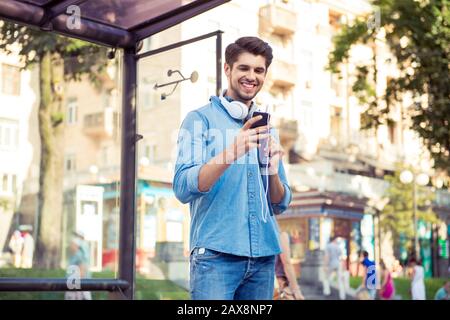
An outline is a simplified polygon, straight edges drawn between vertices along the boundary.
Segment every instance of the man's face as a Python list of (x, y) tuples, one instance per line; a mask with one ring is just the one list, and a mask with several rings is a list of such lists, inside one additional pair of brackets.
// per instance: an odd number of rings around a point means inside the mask
[(237, 61), (231, 66), (225, 63), (225, 73), (228, 79), (228, 86), (227, 95), (234, 99), (250, 105), (251, 101), (261, 89), (263, 85), (267, 71), (265, 66), (266, 60), (262, 55), (255, 55), (245, 52), (238, 56)]

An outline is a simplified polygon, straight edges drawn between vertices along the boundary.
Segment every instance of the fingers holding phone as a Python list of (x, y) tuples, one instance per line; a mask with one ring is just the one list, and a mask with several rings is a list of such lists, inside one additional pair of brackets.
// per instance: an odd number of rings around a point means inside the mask
[(264, 117), (259, 115), (248, 120), (241, 129), (236, 137), (234, 142), (231, 146), (229, 151), (233, 154), (232, 160), (234, 161), (244, 155), (252, 149), (260, 146), (260, 141), (267, 139), (270, 135), (268, 125), (263, 125), (255, 126), (255, 124), (258, 125), (258, 121), (262, 121), (260, 120)]

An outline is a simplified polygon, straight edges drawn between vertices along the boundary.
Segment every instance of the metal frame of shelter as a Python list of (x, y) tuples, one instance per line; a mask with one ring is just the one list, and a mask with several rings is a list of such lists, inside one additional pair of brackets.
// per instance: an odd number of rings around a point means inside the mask
[[(134, 299), (135, 283), (135, 271), (136, 179), (136, 143), (142, 137), (136, 133), (136, 121), (137, 65), (138, 61), (143, 58), (211, 37), (216, 37), (216, 90), (219, 95), (221, 89), (222, 39), (222, 31), (216, 31), (194, 38), (169, 45), (165, 47), (139, 54), (138, 49), (142, 40), (231, 0), (197, 0), (160, 14), (148, 20), (126, 29), (95, 19), (80, 17), (80, 28), (70, 29), (67, 23), (68, 18), (67, 7), (74, 5), (81, 5), (89, 0), (0, 0), (0, 18), (19, 24), (39, 28), (44, 32), (52, 32), (113, 48), (123, 49), (122, 110), (120, 209), (119, 254), (118, 279), (81, 279), (78, 291), (109, 291), (113, 299)], [(0, 278), (0, 291), (68, 291), (67, 279)]]

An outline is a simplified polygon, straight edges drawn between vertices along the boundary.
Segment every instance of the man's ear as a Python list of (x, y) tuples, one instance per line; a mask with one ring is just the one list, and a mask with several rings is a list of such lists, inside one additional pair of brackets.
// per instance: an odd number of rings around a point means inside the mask
[(228, 77), (230, 77), (231, 71), (231, 66), (229, 64), (225, 63), (224, 62), (224, 67), (225, 75)]

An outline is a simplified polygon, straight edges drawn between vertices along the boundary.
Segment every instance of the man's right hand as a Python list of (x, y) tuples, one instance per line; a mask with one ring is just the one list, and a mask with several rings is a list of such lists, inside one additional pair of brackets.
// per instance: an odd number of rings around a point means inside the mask
[(262, 118), (262, 116), (255, 116), (248, 120), (241, 129), (235, 139), (234, 143), (230, 145), (227, 149), (227, 163), (231, 163), (239, 158), (244, 155), (252, 149), (259, 146), (258, 141), (268, 138), (270, 136), (269, 129), (269, 125), (252, 128), (251, 127), (253, 124)]

